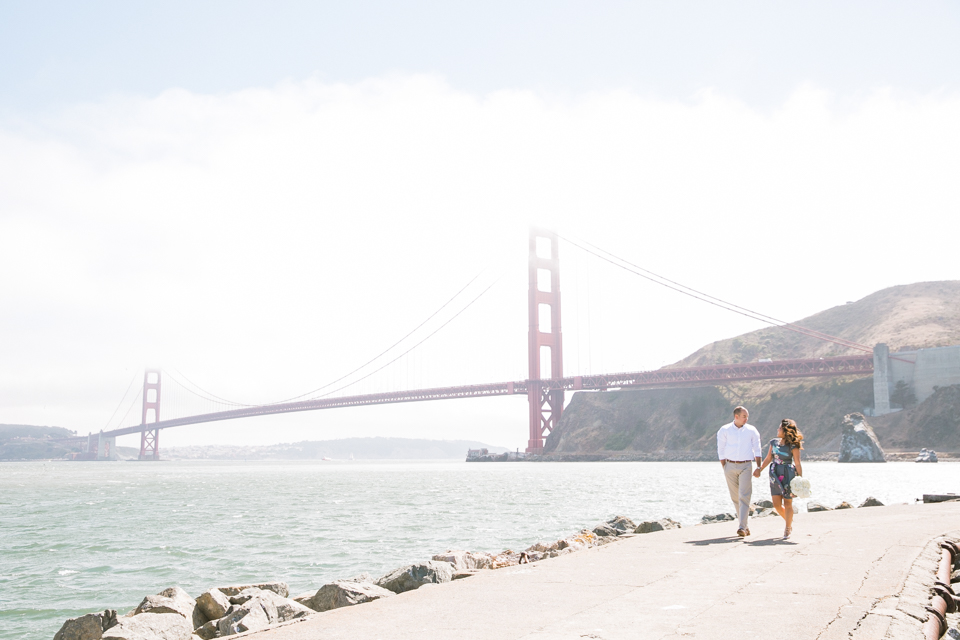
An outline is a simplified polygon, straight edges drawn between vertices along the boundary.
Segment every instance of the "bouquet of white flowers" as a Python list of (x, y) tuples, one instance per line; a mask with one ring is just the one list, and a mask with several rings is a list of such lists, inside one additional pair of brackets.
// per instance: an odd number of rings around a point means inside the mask
[(811, 486), (809, 480), (800, 476), (795, 476), (790, 484), (790, 491), (798, 498), (811, 498)]

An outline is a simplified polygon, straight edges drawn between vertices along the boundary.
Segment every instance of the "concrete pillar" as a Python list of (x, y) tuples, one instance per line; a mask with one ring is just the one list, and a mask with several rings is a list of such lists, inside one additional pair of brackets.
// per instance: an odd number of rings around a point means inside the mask
[(116, 436), (108, 437), (102, 436), (102, 430), (99, 436), (99, 441), (96, 458), (98, 460), (118, 460), (116, 449)]
[(874, 372), (873, 376), (874, 392), (874, 415), (882, 415), (890, 413), (890, 395), (889, 382), (890, 376), (889, 349), (887, 345), (883, 343), (878, 343), (874, 348), (873, 352), (874, 360)]

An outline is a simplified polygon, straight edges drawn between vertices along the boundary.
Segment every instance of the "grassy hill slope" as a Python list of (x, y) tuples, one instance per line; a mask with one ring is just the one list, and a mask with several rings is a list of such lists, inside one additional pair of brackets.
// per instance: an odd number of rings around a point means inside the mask
[[(558, 427), (545, 444), (548, 452), (571, 454), (702, 452), (709, 458), (717, 428), (730, 420), (733, 407), (741, 403), (751, 410), (751, 423), (758, 427), (764, 440), (774, 437), (781, 418), (795, 418), (805, 434), (810, 452), (838, 450), (842, 415), (873, 405), (872, 378), (846, 378), (757, 381), (720, 387), (610, 391), (604, 393), (578, 392), (571, 400)], [(870, 346), (885, 341), (893, 351), (960, 344), (960, 281), (918, 283), (887, 288), (851, 303), (835, 307), (798, 321), (798, 325)], [(883, 447), (913, 451), (925, 446), (960, 451), (960, 389), (946, 388), (919, 406), (897, 414), (871, 419)], [(669, 367), (746, 362), (764, 358), (781, 359), (822, 357), (850, 353), (836, 345), (781, 328), (767, 328), (710, 344)]]

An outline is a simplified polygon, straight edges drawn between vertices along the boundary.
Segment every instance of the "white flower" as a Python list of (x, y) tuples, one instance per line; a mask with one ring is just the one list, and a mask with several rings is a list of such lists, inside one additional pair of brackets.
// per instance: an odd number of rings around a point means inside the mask
[(797, 498), (807, 498), (811, 497), (811, 488), (809, 480), (800, 476), (797, 476), (791, 481), (790, 486), (791, 491)]

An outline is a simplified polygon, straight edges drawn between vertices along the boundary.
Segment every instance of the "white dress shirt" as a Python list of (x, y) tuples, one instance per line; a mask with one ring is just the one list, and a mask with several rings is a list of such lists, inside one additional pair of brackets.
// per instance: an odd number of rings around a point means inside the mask
[(732, 422), (718, 429), (717, 436), (718, 458), (722, 460), (745, 461), (761, 457), (760, 437), (757, 429), (750, 424), (746, 424), (739, 428)]

